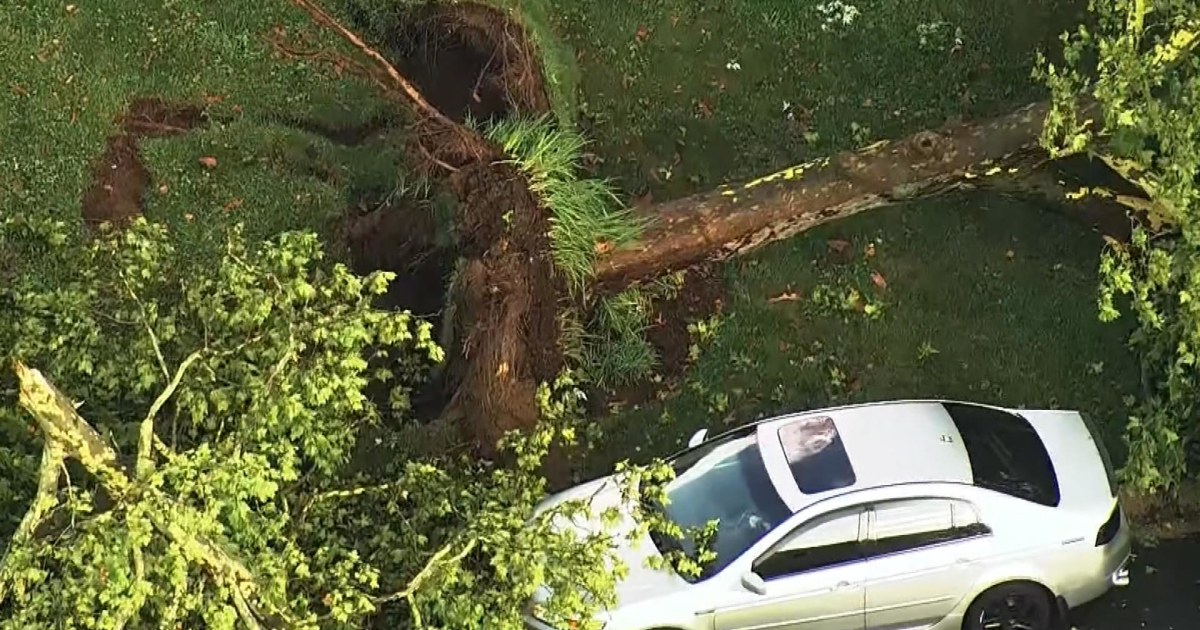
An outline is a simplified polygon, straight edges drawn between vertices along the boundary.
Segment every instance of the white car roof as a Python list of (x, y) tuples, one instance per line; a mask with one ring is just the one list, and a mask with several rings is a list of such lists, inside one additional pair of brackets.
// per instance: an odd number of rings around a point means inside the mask
[[(794, 513), (819, 500), (846, 492), (903, 483), (972, 483), (972, 473), (969, 459), (955, 424), (940, 402), (931, 401), (905, 401), (864, 405), (808, 412), (768, 420), (757, 426), (758, 444), (771, 481), (784, 502)], [(807, 483), (798, 483), (796, 475), (818, 475), (831, 467), (804, 469), (804, 457), (816, 452), (835, 451), (828, 446), (839, 441), (854, 474), (831, 480), (826, 490), (824, 480), (803, 478)]]

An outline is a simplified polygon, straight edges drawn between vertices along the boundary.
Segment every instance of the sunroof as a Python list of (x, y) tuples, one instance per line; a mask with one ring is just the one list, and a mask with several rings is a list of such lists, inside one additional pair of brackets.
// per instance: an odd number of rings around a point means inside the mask
[(854, 485), (856, 479), (854, 471), (846, 453), (843, 442), (831, 417), (821, 416), (800, 419), (783, 425), (777, 432), (792, 474), (801, 492), (808, 494), (815, 494)]

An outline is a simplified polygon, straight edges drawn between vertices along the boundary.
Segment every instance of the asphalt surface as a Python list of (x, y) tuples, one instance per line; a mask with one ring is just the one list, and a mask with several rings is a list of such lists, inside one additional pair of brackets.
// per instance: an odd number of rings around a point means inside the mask
[(1178, 540), (1162, 541), (1157, 546), (1136, 548), (1131, 573), (1131, 584), (1125, 588), (1115, 589), (1102, 598), (1073, 612), (1072, 623), (1075, 630), (1200, 630), (1200, 536)]

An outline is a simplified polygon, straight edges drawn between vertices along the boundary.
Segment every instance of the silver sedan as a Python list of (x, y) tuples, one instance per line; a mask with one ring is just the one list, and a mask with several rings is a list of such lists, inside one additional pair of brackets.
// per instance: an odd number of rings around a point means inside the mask
[[(696, 578), (648, 568), (646, 560), (670, 550), (692, 551), (692, 541), (655, 535), (617, 550), (630, 572), (618, 586), (618, 604), (599, 618), (606, 630), (1048, 630), (1059, 627), (1069, 609), (1128, 583), (1130, 533), (1121, 508), (1111, 461), (1092, 424), (1078, 412), (1016, 410), (947, 401), (899, 401), (835, 408), (769, 419), (707, 440), (702, 431), (672, 461), (677, 476), (667, 488), (666, 516), (685, 529), (717, 521), (716, 559)], [(567, 500), (589, 498), (596, 513), (622, 503), (618, 486), (605, 477), (552, 496), (539, 507), (541, 511)], [(533, 630), (561, 630), (577, 623), (546, 619), (544, 603), (554, 595), (542, 589), (531, 603), (525, 624)], [(598, 520), (567, 525), (584, 529), (601, 528)]]

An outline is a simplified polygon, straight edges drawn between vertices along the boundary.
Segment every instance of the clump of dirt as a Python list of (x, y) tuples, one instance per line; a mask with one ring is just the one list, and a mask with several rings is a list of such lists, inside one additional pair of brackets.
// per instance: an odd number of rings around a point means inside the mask
[(658, 374), (661, 378), (655, 381), (647, 380), (612, 391), (594, 391), (589, 393), (589, 411), (594, 415), (605, 415), (610, 407), (642, 404), (659, 396), (662, 392), (671, 388), (691, 363), (692, 335), (688, 329), (688, 324), (706, 319), (723, 311), (726, 289), (722, 268), (717, 263), (703, 263), (680, 271), (683, 276), (681, 285), (665, 297), (653, 300), (650, 316), (650, 324), (645, 335), (658, 356)]
[(411, 11), (403, 20), (404, 24), (390, 43), (396, 68), (414, 82), (429, 102), (454, 121), (499, 119), (515, 113), (543, 113), (550, 110), (541, 69), (534, 50), (523, 29), (499, 9), (479, 4), (437, 4), (424, 5)]
[(682, 374), (689, 361), (692, 339), (687, 327), (689, 323), (705, 319), (722, 311), (725, 297), (725, 281), (722, 268), (714, 263), (705, 263), (685, 270), (682, 286), (674, 295), (655, 303), (651, 318), (651, 325), (647, 333), (648, 339), (657, 351), (662, 369), (661, 373), (666, 377), (676, 377)]
[(141, 215), (144, 191), (150, 182), (150, 174), (140, 159), (138, 141), (145, 137), (163, 137), (185, 133), (203, 123), (203, 109), (188, 105), (174, 105), (157, 98), (141, 98), (133, 101), (119, 121), (121, 132), (107, 138), (105, 151), (93, 168), (92, 184), (85, 192), (82, 202), (82, 215), (87, 224), (97, 226), (106, 223), (119, 227)]
[[(469, 4), (428, 4), (404, 13), (384, 52), (396, 70), (410, 81), (448, 121), (418, 107), (411, 148), (416, 167), (451, 192), (458, 201), (455, 211), (456, 260), (449, 260), (430, 238), (433, 231), (416, 212), (390, 210), (388, 215), (351, 219), (346, 238), (362, 272), (378, 269), (396, 270), (398, 277), (388, 300), (394, 307), (443, 312), (442, 332), (448, 358), (439, 382), (429, 386), (443, 397), (434, 401), (430, 391), (419, 394), (422, 419), (439, 414), (440, 422), (456, 424), (484, 458), (496, 456), (495, 443), (509, 430), (531, 428), (540, 418), (535, 399), (537, 384), (554, 379), (562, 368), (557, 307), (562, 288), (551, 257), (548, 218), (521, 171), (505, 160), (502, 150), (460, 124), (468, 118), (488, 121), (519, 114), (537, 117), (550, 111), (538, 60), (521, 27), (493, 7)], [(457, 269), (447, 288), (447, 272)], [(450, 305), (439, 301), (449, 295)]]
[(447, 413), (463, 422), (472, 441), (488, 456), (494, 455), (494, 445), (507, 431), (531, 427), (539, 420), (535, 397), (538, 383), (554, 379), (562, 367), (557, 310), (560, 287), (550, 253), (547, 218), (530, 191), (528, 179), (513, 166), (501, 163), (480, 163), (457, 172), (449, 181), (461, 201), (458, 216), (459, 239), (468, 260), (456, 282), (456, 329), (462, 341), (461, 350), (452, 360), (451, 373), (458, 386)]

